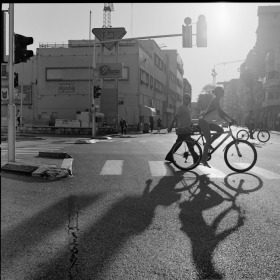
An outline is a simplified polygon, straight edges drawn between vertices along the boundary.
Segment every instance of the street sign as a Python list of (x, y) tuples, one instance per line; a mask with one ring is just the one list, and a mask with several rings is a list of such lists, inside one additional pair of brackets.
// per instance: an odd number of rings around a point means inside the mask
[[(121, 27), (123, 28), (94, 28), (93, 27), (92, 32), (101, 42), (103, 41), (114, 40), (118, 39), (122, 39), (127, 32), (126, 32), (125, 28)], [(107, 49), (111, 49), (116, 43), (117, 42), (106, 42), (104, 44)]]

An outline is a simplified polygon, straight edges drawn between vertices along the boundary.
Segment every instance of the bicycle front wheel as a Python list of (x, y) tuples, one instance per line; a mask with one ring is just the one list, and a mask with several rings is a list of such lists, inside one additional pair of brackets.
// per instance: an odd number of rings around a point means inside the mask
[(243, 140), (232, 140), (227, 146), (225, 150), (224, 157), (225, 162), (228, 167), (232, 170), (236, 172), (245, 172), (251, 169), (255, 164), (257, 160), (257, 152), (254, 146), (250, 142)]
[(237, 139), (244, 140), (248, 140), (249, 136), (249, 132), (246, 130), (240, 130), (237, 134), (237, 136), (236, 134)]
[(186, 171), (191, 170), (198, 166), (199, 163), (201, 159), (202, 154), (202, 150), (200, 146), (195, 140), (187, 139), (186, 140), (178, 142), (174, 147), (172, 151), (173, 160), (173, 164), (178, 168)]
[(263, 142), (267, 142), (270, 138), (270, 133), (266, 130), (260, 130), (257, 135), (257, 137), (259, 141), (265, 143)]

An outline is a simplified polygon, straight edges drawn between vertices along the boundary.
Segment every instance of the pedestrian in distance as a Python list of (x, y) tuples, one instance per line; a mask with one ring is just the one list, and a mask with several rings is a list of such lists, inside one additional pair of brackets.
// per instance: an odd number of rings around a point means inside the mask
[(124, 118), (121, 118), (120, 123), (121, 131), (121, 135), (126, 135), (127, 123)]
[(252, 110), (249, 110), (248, 114), (245, 116), (244, 121), (245, 126), (248, 128), (250, 136), (250, 139), (256, 139), (253, 136), (254, 122), (255, 120), (254, 115)]
[(154, 122), (153, 117), (150, 117), (150, 124), (151, 134), (153, 132), (154, 126)]
[(20, 125), (20, 118), (21, 116), (19, 108), (17, 111), (16, 117), (18, 125), (19, 127)]
[[(191, 113), (189, 106), (191, 102), (191, 96), (188, 94), (184, 94), (183, 97), (183, 105), (179, 106), (169, 127), (168, 126), (167, 132), (170, 133), (175, 123), (177, 124), (177, 137), (176, 141), (170, 150), (167, 154), (165, 158), (165, 160), (172, 162), (173, 160), (173, 150), (176, 145), (177, 145), (175, 152), (179, 149), (180, 145), (176, 144), (180, 142), (187, 139), (192, 139), (190, 135), (191, 131), (191, 126), (192, 122)], [(199, 159), (199, 155), (194, 151), (193, 146), (188, 143), (187, 143), (195, 164)]]
[(160, 116), (157, 121), (157, 133), (160, 133), (161, 127), (161, 121)]
[[(205, 138), (206, 142), (204, 146), (202, 157), (200, 163), (205, 166), (211, 168), (211, 167), (207, 162), (208, 153), (209, 149), (214, 149), (211, 145), (217, 138), (219, 138), (224, 131), (224, 129), (217, 124), (213, 122), (218, 116), (228, 122), (236, 123), (237, 122), (233, 119), (222, 110), (220, 106), (220, 101), (224, 94), (224, 90), (221, 86), (217, 86), (211, 91), (215, 96), (210, 102), (207, 109), (200, 114), (199, 121), (199, 126), (203, 135)], [(214, 131), (218, 133), (211, 136), (211, 132), (209, 131)]]

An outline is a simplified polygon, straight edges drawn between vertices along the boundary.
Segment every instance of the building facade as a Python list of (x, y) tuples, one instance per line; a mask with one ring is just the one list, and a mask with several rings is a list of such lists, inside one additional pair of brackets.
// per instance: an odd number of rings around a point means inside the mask
[(253, 110), (255, 113), (257, 126), (264, 127), (268, 129), (280, 130), (280, 45), (280, 6), (262, 6), (258, 8), (258, 15), (259, 19), (257, 31), (257, 38), (255, 46), (249, 52), (244, 63), (240, 66), (240, 77), (239, 98), (244, 111)]
[[(94, 99), (96, 113), (104, 116), (107, 125), (116, 125), (121, 117), (125, 118), (129, 125), (136, 125), (140, 122), (147, 123), (151, 117), (156, 119), (160, 117), (164, 126), (168, 125), (174, 114), (177, 107), (182, 103), (183, 87), (183, 62), (176, 50), (161, 50), (154, 40), (135, 40), (119, 42), (118, 47), (111, 50), (101, 46), (97, 41), (95, 53), (96, 65), (113, 64), (121, 64), (122, 77), (118, 79), (110, 77), (104, 77), (93, 80), (98, 70), (93, 68), (94, 40), (69, 40), (67, 44), (41, 44), (36, 51), (36, 55), (26, 63), (15, 64), (14, 70), (19, 75), (19, 86), (18, 91), (24, 91), (24, 97), (21, 101), (21, 94), (15, 95), (15, 103), (17, 107), (21, 105), (22, 110), (23, 122), (34, 124), (53, 125), (56, 119), (64, 119), (75, 120), (80, 112), (90, 112), (92, 106), (93, 88), (96, 83), (102, 87), (100, 98)], [(7, 112), (8, 96), (1, 95), (1, 117), (6, 118)], [(7, 88), (8, 78), (7, 65), (2, 65), (1, 77), (3, 85)], [(99, 126), (104, 124), (99, 122)]]

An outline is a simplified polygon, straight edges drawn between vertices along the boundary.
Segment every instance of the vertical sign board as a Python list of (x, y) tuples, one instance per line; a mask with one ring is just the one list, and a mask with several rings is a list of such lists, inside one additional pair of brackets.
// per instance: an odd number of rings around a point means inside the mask
[[(93, 27), (92, 32), (101, 42), (103, 41), (114, 40), (118, 39), (122, 39), (127, 32), (126, 32), (125, 28), (121, 27), (123, 28), (94, 28)], [(104, 44), (107, 49), (112, 49), (112, 47), (118, 42), (106, 42)]]

